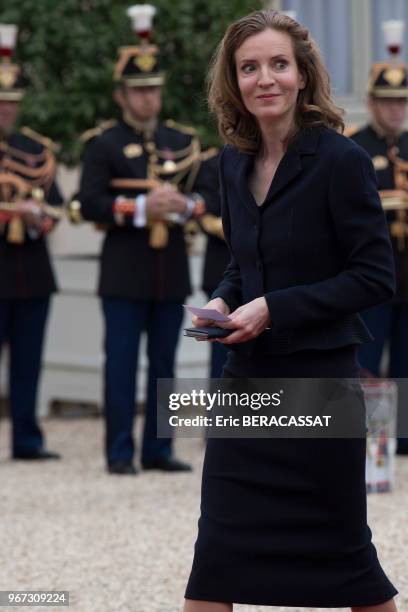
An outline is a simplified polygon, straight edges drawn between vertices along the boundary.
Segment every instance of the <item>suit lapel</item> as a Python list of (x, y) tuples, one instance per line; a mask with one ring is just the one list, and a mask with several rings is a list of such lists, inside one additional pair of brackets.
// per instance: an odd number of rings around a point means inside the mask
[[(265, 204), (270, 201), (302, 172), (302, 156), (315, 154), (319, 138), (320, 130), (317, 128), (303, 128), (295, 142), (290, 146), (279, 164), (265, 200)], [(248, 186), (248, 175), (250, 167), (253, 164), (254, 156), (250, 154), (240, 153), (237, 160), (236, 167), (234, 171), (234, 180), (239, 196), (248, 209), (254, 213), (258, 208)]]
[(270, 201), (296, 177), (302, 171), (302, 165), (299, 152), (295, 149), (289, 149), (282, 159), (277, 169), (266, 197), (265, 203)]

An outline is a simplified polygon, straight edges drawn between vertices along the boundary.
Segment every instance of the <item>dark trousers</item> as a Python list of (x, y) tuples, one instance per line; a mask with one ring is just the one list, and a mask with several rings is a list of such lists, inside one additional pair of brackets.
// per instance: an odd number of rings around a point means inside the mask
[(42, 448), (43, 444), (43, 439), (41, 431), (37, 423), (35, 413), (38, 384), (41, 367), (42, 351), (49, 304), (49, 298), (37, 299), (0, 299), (0, 349), (5, 342), (9, 342), (10, 354), (9, 383), (10, 406), (12, 422), (12, 449), (13, 455), (23, 455)]
[(102, 302), (105, 321), (105, 407), (106, 429), (106, 451), (108, 464), (131, 461), (134, 453), (134, 445), (132, 433), (134, 416), (136, 391), (136, 377), (140, 338), (143, 331), (147, 332), (148, 377), (147, 385), (144, 429), (141, 458), (142, 463), (157, 458), (171, 456), (171, 438), (157, 438), (157, 378), (173, 378), (176, 349), (183, 317), (183, 308), (180, 302), (158, 302), (103, 298)]
[(222, 372), (227, 358), (228, 352), (228, 347), (221, 343), (217, 342), (213, 342), (211, 345), (210, 372), (210, 378), (214, 378), (217, 379), (222, 377)]
[[(408, 303), (394, 304), (389, 303), (378, 306), (362, 313), (363, 320), (374, 337), (374, 341), (361, 346), (359, 353), (359, 360), (362, 367), (368, 369), (375, 377), (380, 375), (380, 364), (384, 349), (387, 344), (389, 351), (389, 366), (385, 376), (390, 378), (403, 379), (408, 379)], [(408, 442), (406, 438), (408, 430), (408, 386), (406, 381), (400, 381), (398, 387), (398, 425), (397, 429), (399, 438), (405, 438), (404, 442), (400, 441), (400, 445), (406, 446), (408, 451)]]
[(385, 345), (388, 345), (390, 358), (387, 376), (391, 378), (404, 378), (408, 377), (408, 304), (383, 304), (362, 313), (363, 319), (370, 331), (374, 337), (374, 341), (361, 346), (359, 353), (359, 360), (363, 368), (367, 368), (373, 375), (379, 376), (380, 372), (380, 364)]

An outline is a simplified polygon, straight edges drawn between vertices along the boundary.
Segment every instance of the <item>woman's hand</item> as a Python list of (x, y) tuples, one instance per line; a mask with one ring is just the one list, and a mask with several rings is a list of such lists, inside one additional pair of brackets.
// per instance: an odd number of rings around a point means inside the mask
[[(209, 301), (203, 308), (214, 309), (227, 316), (228, 316), (230, 312), (230, 308), (222, 298), (215, 298)], [(198, 327), (210, 327), (215, 325), (219, 327), (219, 322), (215, 322), (214, 320), (200, 318), (194, 315), (192, 318), (192, 322), (193, 326)]]
[(217, 326), (227, 329), (232, 329), (236, 330), (227, 337), (215, 340), (224, 344), (230, 344), (244, 342), (254, 339), (270, 325), (271, 321), (269, 310), (264, 296), (256, 299), (236, 309), (229, 317), (232, 320), (228, 322), (216, 322)]

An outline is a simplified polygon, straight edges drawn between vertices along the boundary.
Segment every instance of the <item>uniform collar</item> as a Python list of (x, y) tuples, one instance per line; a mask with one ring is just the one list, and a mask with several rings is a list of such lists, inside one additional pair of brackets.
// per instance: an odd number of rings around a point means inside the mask
[(370, 128), (375, 134), (379, 139), (384, 140), (389, 144), (395, 144), (400, 138), (403, 132), (403, 130), (398, 131), (397, 133), (392, 135), (386, 133), (384, 129), (374, 120), (372, 119), (369, 125)]
[(13, 133), (13, 131), (7, 132), (3, 132), (1, 129), (0, 131), (0, 142), (8, 142)]
[(123, 121), (129, 126), (136, 132), (145, 136), (146, 137), (151, 137), (157, 129), (158, 123), (157, 117), (151, 120), (146, 122), (142, 122), (132, 118), (127, 112), (123, 112)]

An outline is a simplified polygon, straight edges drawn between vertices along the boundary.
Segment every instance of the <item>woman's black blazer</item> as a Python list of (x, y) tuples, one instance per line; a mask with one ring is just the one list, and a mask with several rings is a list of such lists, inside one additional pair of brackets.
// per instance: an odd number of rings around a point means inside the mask
[(271, 329), (263, 332), (256, 340), (231, 347), (244, 352), (271, 353), (288, 353), (305, 349), (328, 349), (366, 342), (372, 338), (358, 313), (391, 298), (395, 290), (393, 257), (385, 217), (377, 191), (377, 181), (371, 160), (367, 153), (351, 140), (326, 127), (311, 127), (302, 129), (281, 160), (263, 206), (258, 207), (249, 189), (248, 180), (254, 157), (227, 145), (220, 156), (220, 174), (223, 227), (231, 258), (223, 280), (211, 297), (222, 297), (232, 310), (260, 296), (265, 296), (271, 316)]

